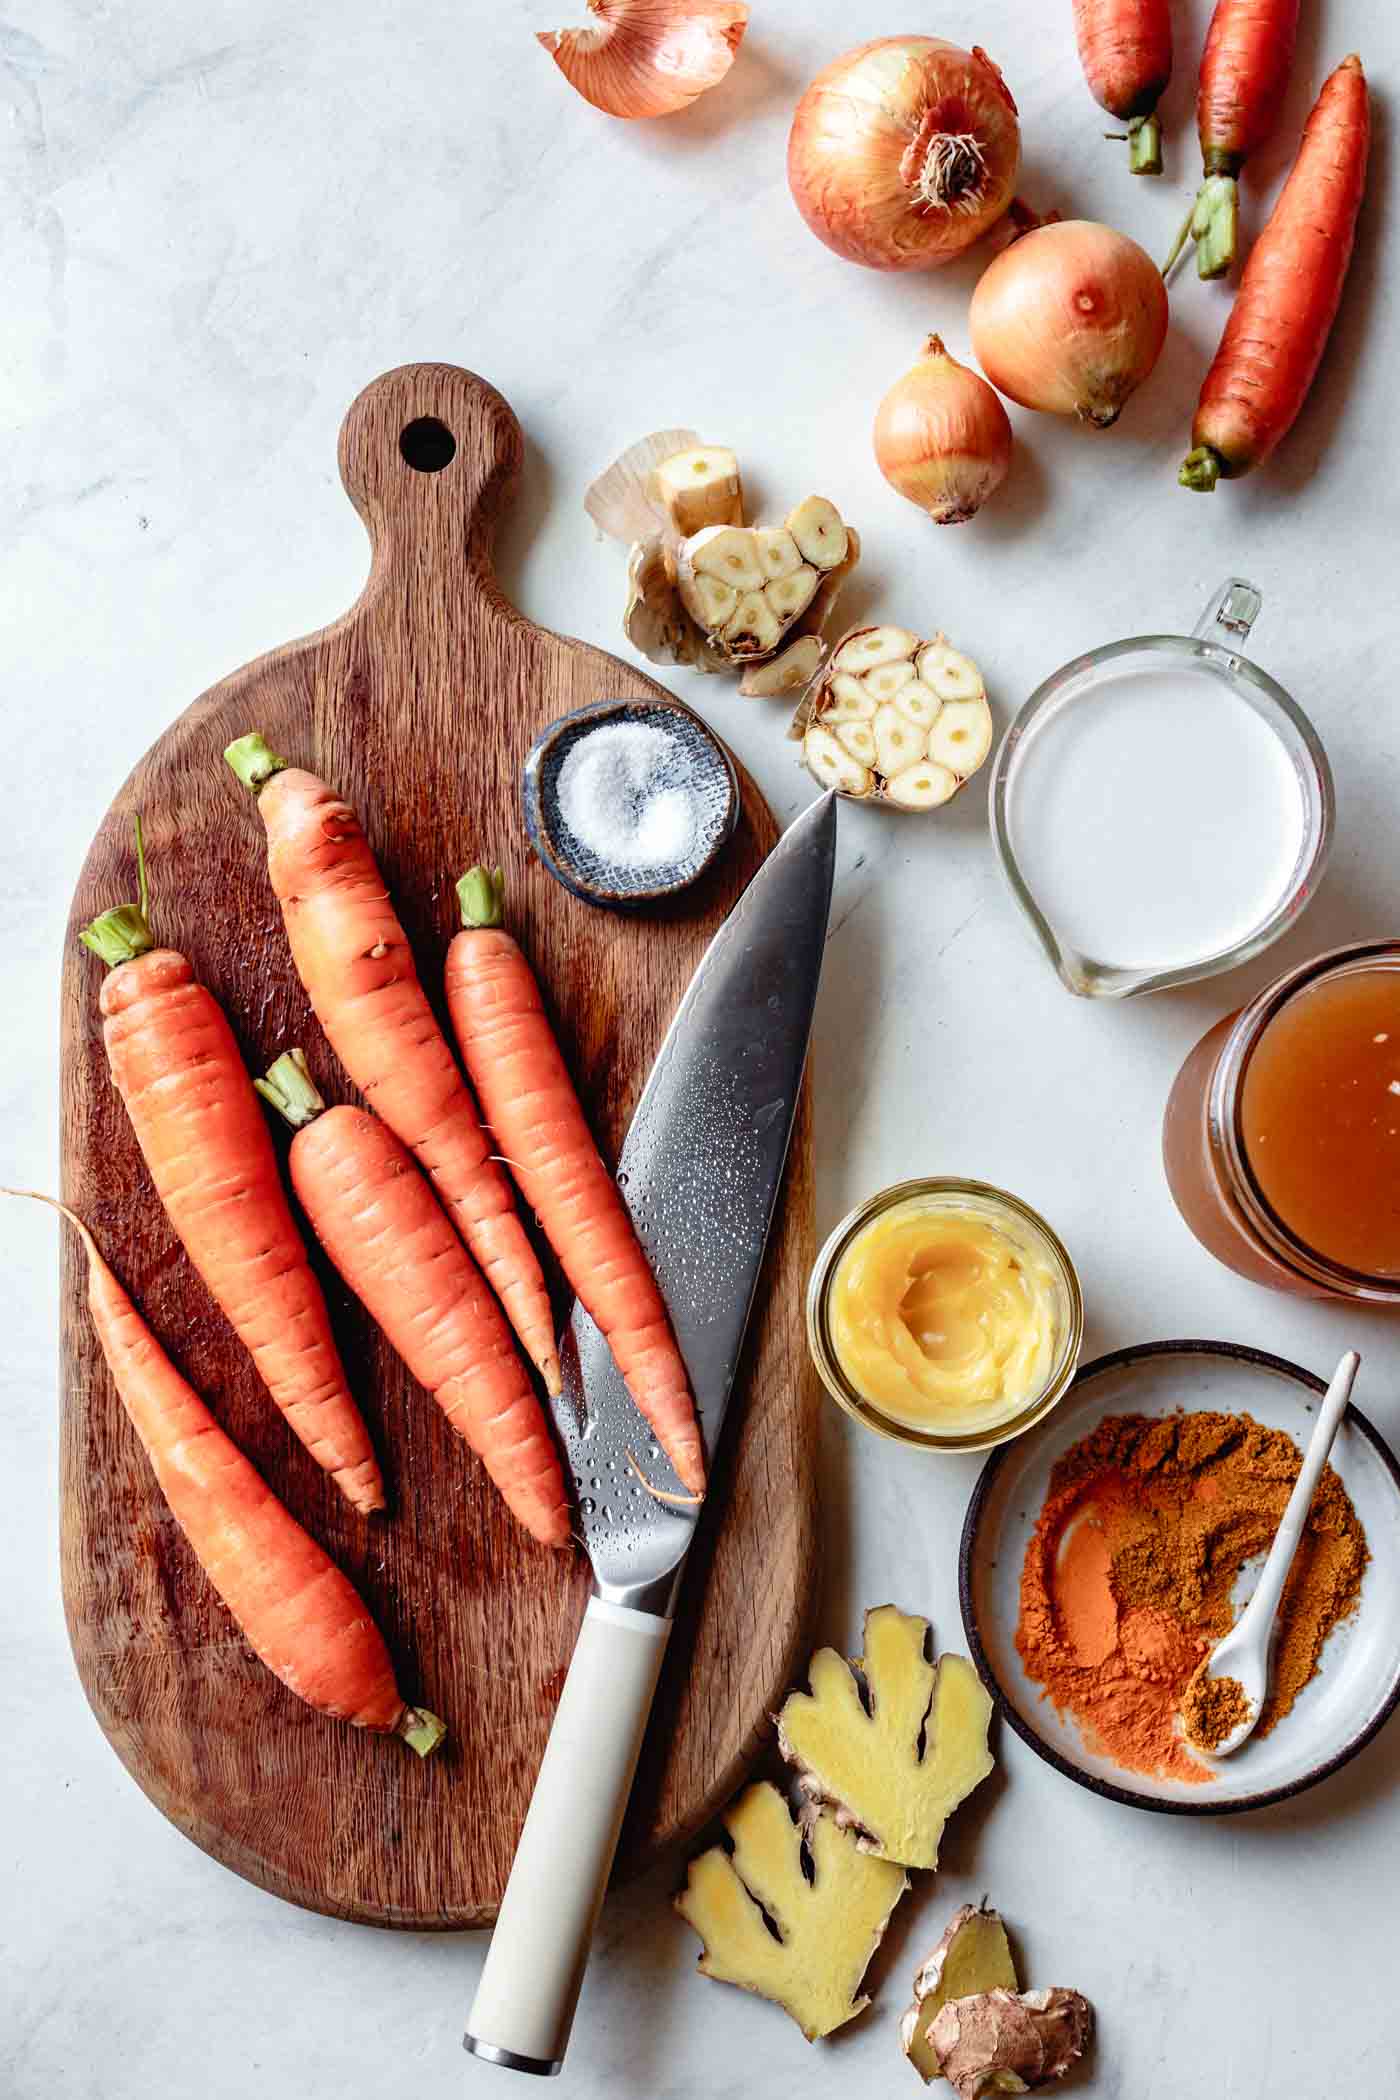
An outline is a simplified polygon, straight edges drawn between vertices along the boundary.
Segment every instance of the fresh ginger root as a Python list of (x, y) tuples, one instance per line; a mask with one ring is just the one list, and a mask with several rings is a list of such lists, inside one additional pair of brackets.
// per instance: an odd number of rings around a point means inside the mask
[(1078, 1992), (1058, 1988), (1020, 1993), (1001, 1988), (947, 2000), (930, 2024), (927, 2036), (942, 2072), (960, 2100), (982, 2100), (983, 2095), (1022, 2093), (1063, 2076), (1084, 2051), (1093, 2029), (1092, 2007)]
[[(945, 1654), (935, 1666), (928, 1658), (930, 1623), (885, 1604), (865, 1614), (864, 1655), (854, 1667), (829, 1648), (817, 1651), (809, 1667), (810, 1692), (792, 1692), (778, 1717), (778, 1742), (783, 1755), (800, 1769), (802, 1787), (811, 1799), (834, 1807), (838, 1824), (858, 1830), (861, 1849), (909, 1867), (935, 1868), (946, 1818), (994, 1767), (987, 1743), (992, 1703), (971, 1664), (963, 1656)], [(853, 1670), (860, 1668), (868, 1688), (868, 1711)]]
[[(705, 1943), (699, 1966), (703, 1974), (771, 1998), (795, 2020), (809, 2041), (825, 2036), (857, 2015), (870, 2001), (859, 1994), (861, 1982), (894, 1908), (908, 1885), (902, 1868), (871, 1856), (830, 1815), (820, 1815), (804, 1829), (794, 1824), (782, 1794), (768, 1782), (751, 1785), (723, 1815), (734, 1853), (715, 1846), (692, 1861), (676, 1907)], [(804, 1844), (812, 1871), (810, 1882), (802, 1870)]]
[(913, 1978), (914, 2001), (900, 2018), (900, 2045), (925, 2084), (943, 2075), (928, 2032), (935, 2018), (946, 2002), (999, 1990), (1016, 1992), (1018, 1980), (1001, 1915), (984, 1904), (963, 1906), (954, 1914), (936, 1947)]

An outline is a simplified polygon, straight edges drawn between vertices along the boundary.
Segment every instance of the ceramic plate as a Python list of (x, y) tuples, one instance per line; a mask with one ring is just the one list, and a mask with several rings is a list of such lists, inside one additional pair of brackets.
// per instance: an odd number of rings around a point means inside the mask
[(1029, 1435), (992, 1453), (967, 1509), (961, 1546), (960, 1585), (964, 1625), (978, 1669), (1008, 1724), (1044, 1759), (1079, 1784), (1112, 1800), (1163, 1813), (1220, 1814), (1258, 1807), (1295, 1795), (1335, 1770), (1360, 1750), (1400, 1702), (1400, 1649), (1393, 1632), (1400, 1613), (1400, 1466), (1375, 1429), (1353, 1406), (1345, 1418), (1331, 1457), (1361, 1519), (1371, 1551), (1357, 1612), (1328, 1638), (1320, 1672), (1277, 1728), (1214, 1766), (1211, 1780), (1192, 1784), (1131, 1773), (1085, 1747), (1074, 1719), (1060, 1716), (1025, 1672), (1014, 1644), (1023, 1558), (1056, 1461), (1106, 1416), (1117, 1412), (1163, 1416), (1180, 1409), (1247, 1413), (1263, 1424), (1285, 1430), (1301, 1448), (1309, 1437), (1324, 1381), (1282, 1359), (1226, 1343), (1179, 1341), (1147, 1345), (1106, 1356), (1083, 1368), (1056, 1412)]

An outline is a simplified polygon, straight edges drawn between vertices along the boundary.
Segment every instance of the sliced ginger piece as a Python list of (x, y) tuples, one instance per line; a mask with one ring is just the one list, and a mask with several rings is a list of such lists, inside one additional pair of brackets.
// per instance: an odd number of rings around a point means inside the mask
[(954, 1914), (937, 1945), (913, 1978), (914, 2001), (900, 2018), (899, 2035), (902, 2048), (926, 2085), (943, 2075), (929, 2037), (929, 2028), (946, 2001), (1001, 1989), (1015, 1993), (1019, 1984), (1000, 1914), (983, 1904), (963, 1906)]
[[(782, 1794), (768, 1782), (750, 1785), (723, 1816), (734, 1853), (715, 1846), (692, 1861), (676, 1907), (705, 1944), (698, 1964), (703, 1974), (771, 1998), (795, 2020), (809, 2041), (834, 2031), (861, 2012), (870, 2000), (859, 1994), (861, 1982), (894, 1908), (909, 1883), (901, 1867), (871, 1857), (831, 1816), (821, 1815), (804, 1830), (794, 1824)], [(810, 1882), (803, 1871), (804, 1844), (812, 1872)]]
[(982, 2100), (985, 2095), (1026, 2092), (1059, 2078), (1081, 2057), (1092, 2033), (1093, 2013), (1088, 2001), (1075, 1991), (1056, 1988), (1020, 1993), (1004, 1988), (948, 1999), (928, 2026), (929, 2043), (958, 2100)]
[(661, 507), (678, 537), (683, 540), (710, 526), (744, 526), (742, 482), (736, 455), (726, 447), (697, 445), (666, 457), (654, 468), (650, 482), (650, 495)]
[(773, 697), (802, 690), (818, 672), (824, 652), (824, 644), (819, 635), (802, 635), (766, 661), (751, 665), (740, 682), (739, 692), (746, 697)]
[(936, 1665), (929, 1659), (930, 1626), (926, 1620), (885, 1604), (866, 1613), (861, 1669), (868, 1691), (868, 1711), (851, 1666), (832, 1649), (817, 1650), (809, 1669), (810, 1691), (790, 1694), (777, 1720), (781, 1753), (800, 1770), (802, 1787), (813, 1800), (832, 1805), (841, 1824), (857, 1829), (864, 1849), (906, 1866), (935, 1868), (944, 1824), (953, 1810), (994, 1767), (987, 1743), (992, 1704), (972, 1665), (964, 1657), (946, 1653)]

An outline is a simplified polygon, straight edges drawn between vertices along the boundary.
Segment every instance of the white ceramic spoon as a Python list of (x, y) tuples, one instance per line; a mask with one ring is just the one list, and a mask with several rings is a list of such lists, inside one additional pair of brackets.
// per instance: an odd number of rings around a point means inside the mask
[(1298, 1476), (1255, 1589), (1239, 1619), (1213, 1651), (1202, 1672), (1209, 1679), (1233, 1679), (1241, 1686), (1250, 1707), (1246, 1718), (1209, 1750), (1212, 1757), (1226, 1757), (1238, 1749), (1254, 1731), (1267, 1695), (1272, 1634), (1279, 1602), (1322, 1474), (1348, 1402), (1361, 1359), (1353, 1350), (1342, 1358), (1325, 1395)]

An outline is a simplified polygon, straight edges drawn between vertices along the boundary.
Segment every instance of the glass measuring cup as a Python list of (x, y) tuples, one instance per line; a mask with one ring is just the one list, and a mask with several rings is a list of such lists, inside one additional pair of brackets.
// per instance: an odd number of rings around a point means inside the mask
[[(1018, 714), (995, 759), (990, 803), (993, 838), (1011, 892), (1065, 987), (1080, 997), (1121, 998), (1215, 976), (1252, 958), (1277, 938), (1308, 904), (1326, 865), (1336, 803), (1330, 767), (1317, 733), (1289, 693), (1239, 652), (1261, 608), (1262, 596), (1249, 582), (1233, 577), (1216, 590), (1191, 635), (1142, 635), (1099, 648), (1069, 662), (1042, 683)], [(1086, 730), (1099, 738), (1114, 702), (1130, 704), (1158, 737), (1164, 721), (1217, 721), (1240, 783), (1199, 774), (1218, 801), (1203, 837), (1193, 838), (1190, 806), (1183, 810), (1179, 853), (1159, 836), (1172, 815), (1160, 806), (1167, 787), (1148, 764), (1137, 778), (1129, 764), (1095, 777), (1081, 762)], [(1192, 931), (1167, 931), (1173, 882), (1187, 902), (1224, 895), (1219, 868), (1205, 863), (1210, 852), (1250, 864), (1250, 882), (1232, 924), (1226, 900), (1194, 945)], [(1118, 925), (1110, 941), (1088, 937), (1091, 916), (1075, 909), (1072, 890), (1078, 871), (1091, 866), (1099, 833), (1104, 833), (1100, 892)], [(1056, 777), (1085, 783), (1053, 836), (1034, 837), (1035, 792)], [(1132, 858), (1115, 870), (1108, 844), (1130, 838), (1135, 828), (1162, 848), (1155, 869)], [(1156, 894), (1135, 898), (1131, 884), (1151, 873)], [(1156, 914), (1152, 934), (1130, 930), (1138, 906), (1143, 929)], [(1119, 736), (1118, 760), (1132, 747)], [(1224, 757), (1205, 750), (1204, 766)], [(1119, 730), (1131, 726), (1120, 706)], [(1267, 803), (1277, 797), (1277, 822)]]

